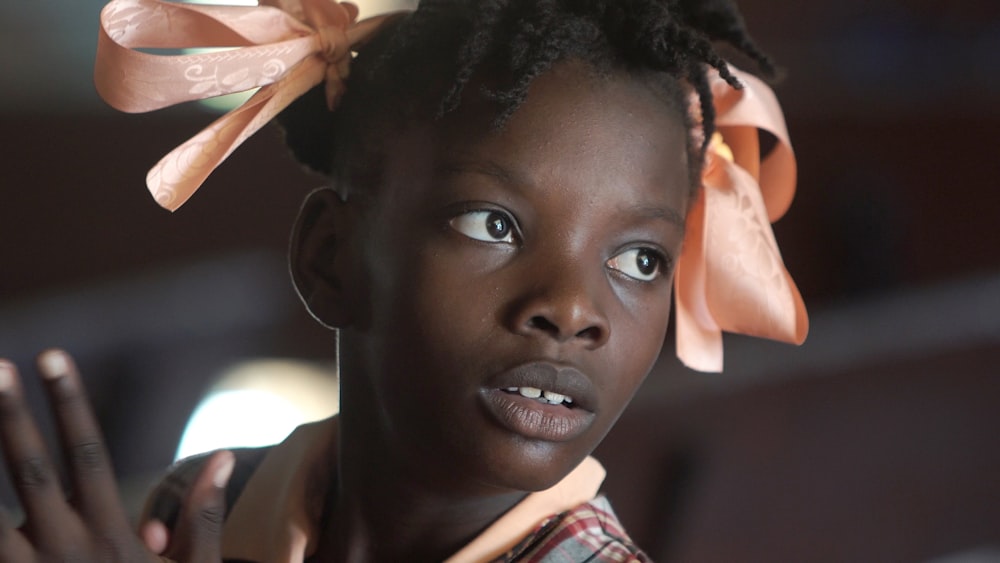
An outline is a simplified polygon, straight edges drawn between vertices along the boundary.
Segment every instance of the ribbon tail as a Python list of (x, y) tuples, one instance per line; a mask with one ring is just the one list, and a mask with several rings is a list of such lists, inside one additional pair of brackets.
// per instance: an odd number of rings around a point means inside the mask
[(712, 316), (706, 291), (707, 273), (705, 241), (706, 231), (706, 189), (702, 188), (688, 213), (684, 246), (675, 271), (675, 310), (676, 354), (683, 364), (692, 369), (705, 372), (721, 372), (723, 368), (723, 345), (721, 329)]
[(705, 185), (706, 229), (705, 237), (706, 296), (712, 318), (726, 331), (799, 344), (803, 342), (808, 331), (808, 320), (801, 296), (785, 267), (772, 231), (763, 198), (752, 175), (735, 164), (725, 161), (718, 175), (709, 177)]
[(147, 187), (159, 205), (173, 212), (190, 198), (211, 172), (248, 138), (293, 101), (322, 80), (325, 72), (325, 62), (316, 57), (305, 60), (294, 68), (282, 79), (261, 89), (243, 105), (218, 119), (198, 134), (169, 153), (150, 170), (147, 176)]

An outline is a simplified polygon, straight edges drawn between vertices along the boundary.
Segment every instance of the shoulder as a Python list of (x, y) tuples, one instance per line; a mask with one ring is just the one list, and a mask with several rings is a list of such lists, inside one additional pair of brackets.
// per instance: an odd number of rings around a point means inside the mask
[[(172, 530), (178, 514), (191, 487), (213, 451), (179, 460), (168, 468), (164, 476), (151, 490), (142, 513), (141, 521), (145, 522), (154, 519), (159, 520)], [(236, 462), (226, 490), (226, 502), (227, 512), (233, 505), (251, 476), (270, 449), (269, 446), (259, 448), (238, 448), (232, 449)]]
[(626, 533), (606, 498), (600, 496), (590, 501), (549, 519), (505, 557), (503, 561), (548, 563), (607, 562), (649, 562), (649, 558), (635, 545)]

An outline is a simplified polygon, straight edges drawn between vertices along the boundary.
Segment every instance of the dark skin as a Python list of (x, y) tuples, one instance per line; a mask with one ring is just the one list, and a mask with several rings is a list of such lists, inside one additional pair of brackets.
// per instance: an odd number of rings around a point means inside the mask
[[(490, 128), (493, 111), (472, 101), (441, 121), (415, 124), (391, 139), (382, 185), (370, 187), (370, 197), (349, 197), (345, 203), (331, 190), (320, 190), (308, 198), (292, 244), (292, 275), (312, 314), (341, 331), (341, 394), (338, 461), (315, 561), (441, 561), (455, 552), (529, 493), (554, 485), (594, 449), (620, 415), (660, 353), (668, 322), (674, 259), (679, 255), (689, 194), (685, 129), (680, 108), (672, 107), (646, 80), (622, 73), (598, 76), (580, 63), (561, 63), (533, 83), (526, 102), (499, 132)], [(28, 520), (20, 529), (0, 521), (0, 561), (153, 561), (218, 562), (222, 492), (233, 459), (228, 452), (215, 453), (193, 487), (172, 536), (159, 522), (146, 523), (138, 536), (130, 530), (100, 434), (73, 363), (63, 352), (49, 351), (39, 363), (57, 422), (74, 494), (68, 502), (32, 416), (24, 403), (15, 366), (0, 359), (0, 440)], [(574, 400), (542, 405), (524, 393), (531, 384)]]
[[(319, 191), (306, 203), (306, 214), (320, 219), (299, 230), (293, 271), (301, 292), (315, 317), (341, 330), (340, 460), (337, 493), (317, 561), (385, 560), (440, 561), (452, 554), (527, 494), (554, 485), (595, 448), (621, 413), (661, 352), (669, 316), (673, 261), (680, 251), (689, 192), (685, 130), (679, 109), (670, 108), (646, 81), (620, 73), (600, 78), (582, 64), (562, 63), (533, 83), (527, 100), (501, 131), (490, 131), (490, 108), (471, 102), (439, 123), (419, 124), (392, 138), (383, 181), (371, 197), (343, 202), (332, 191)], [(568, 435), (543, 440), (499, 424), (483, 397), (495, 392), (497, 376), (521, 365), (539, 362), (577, 371), (588, 383), (577, 387), (588, 397), (583, 421)]]
[(214, 454), (190, 491), (169, 549), (165, 527), (156, 521), (147, 525), (140, 538), (129, 524), (101, 435), (74, 364), (67, 354), (58, 350), (49, 350), (39, 355), (38, 370), (43, 380), (57, 426), (73, 492), (73, 500), (68, 500), (51, 457), (32, 414), (27, 407), (16, 366), (0, 358), (0, 434), (5, 460), (26, 516), (24, 524), (18, 529), (5, 513), (0, 514), (0, 561), (24, 563), (51, 561), (107, 562), (178, 561), (204, 563), (219, 562), (219, 534), (224, 504), (223, 490), (232, 468), (232, 456), (228, 451)]

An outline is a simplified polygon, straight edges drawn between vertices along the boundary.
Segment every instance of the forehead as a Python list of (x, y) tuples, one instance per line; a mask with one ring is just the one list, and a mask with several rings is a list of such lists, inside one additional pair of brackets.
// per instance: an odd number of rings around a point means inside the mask
[(620, 72), (598, 72), (584, 63), (562, 62), (534, 80), (525, 101), (499, 129), (493, 126), (497, 107), (481, 96), (465, 100), (459, 109), (442, 119), (410, 129), (390, 144), (388, 168), (409, 168), (402, 176), (413, 178), (413, 173), (436, 174), (453, 167), (499, 177), (509, 184), (542, 186), (551, 191), (591, 191), (595, 197), (602, 191), (610, 197), (619, 196), (666, 205), (684, 214), (690, 189), (687, 119), (674, 93), (655, 88), (663, 82)]

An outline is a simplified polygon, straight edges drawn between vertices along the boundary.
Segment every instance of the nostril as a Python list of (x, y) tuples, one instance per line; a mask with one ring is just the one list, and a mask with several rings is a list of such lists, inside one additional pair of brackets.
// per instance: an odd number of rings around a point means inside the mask
[(596, 326), (592, 326), (580, 331), (576, 335), (577, 338), (589, 340), (593, 341), (597, 341), (601, 339), (602, 334), (602, 329)]
[(538, 330), (542, 331), (550, 335), (557, 336), (560, 331), (558, 327), (555, 324), (545, 317), (540, 315), (531, 317), (528, 322), (529, 327)]
[(593, 325), (587, 327), (575, 333), (565, 332), (554, 322), (544, 315), (537, 315), (529, 318), (527, 325), (528, 330), (538, 331), (558, 340), (570, 339), (572, 338), (596, 342), (602, 340), (604, 334), (604, 330), (601, 326)]

